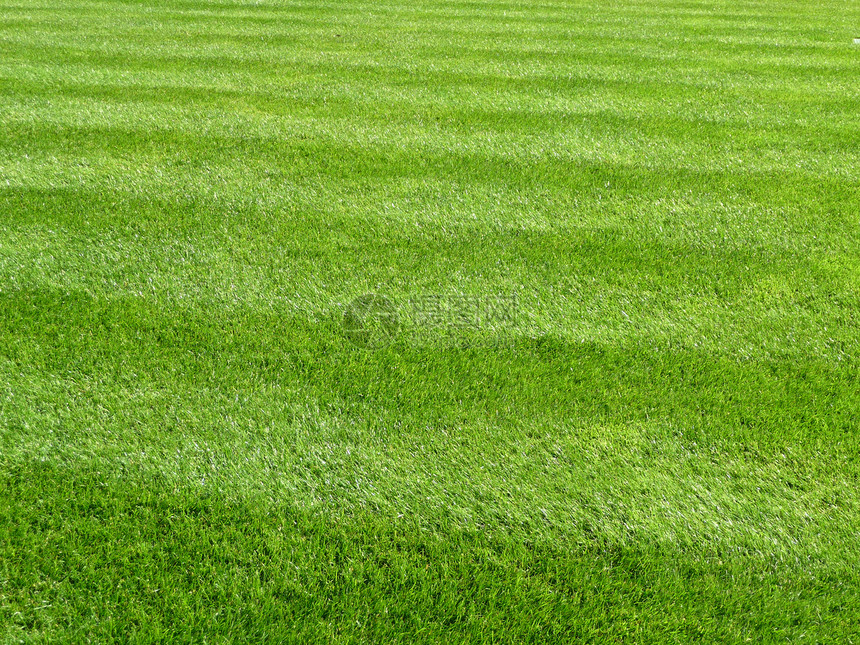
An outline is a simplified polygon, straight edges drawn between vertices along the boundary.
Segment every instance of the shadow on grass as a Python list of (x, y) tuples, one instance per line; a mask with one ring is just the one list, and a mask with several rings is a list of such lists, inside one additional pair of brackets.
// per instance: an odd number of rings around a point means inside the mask
[(554, 335), (531, 338), (513, 335), (502, 347), (450, 345), (424, 347), (398, 341), (383, 350), (369, 351), (354, 347), (344, 338), (339, 310), (320, 320), (245, 309), (219, 311), (161, 306), (144, 298), (95, 299), (85, 294), (38, 290), (0, 293), (0, 356), (17, 368), (41, 379), (85, 377), (116, 389), (147, 386), (183, 390), (202, 388), (215, 392), (252, 390), (265, 383), (298, 388), (347, 415), (369, 418), (406, 433), (431, 426), (459, 429), (474, 421), (523, 427), (532, 424), (564, 425), (577, 418), (613, 424), (664, 418), (706, 438), (759, 442), (855, 445), (858, 413), (858, 367), (851, 358), (840, 363), (813, 358), (803, 359), (741, 360), (686, 348), (570, 342)]
[(4, 562), (0, 618), (7, 636), (109, 639), (113, 637), (188, 639), (237, 637), (254, 640), (294, 638), (348, 642), (408, 639), (412, 642), (436, 642), (445, 635), (465, 642), (512, 641), (522, 642), (597, 641), (631, 638), (649, 640), (671, 632), (687, 640), (729, 640), (816, 635), (822, 641), (847, 636), (853, 628), (850, 606), (857, 606), (857, 589), (841, 584), (841, 571), (777, 566), (767, 560), (741, 558), (711, 559), (695, 553), (669, 553), (647, 545), (624, 546), (596, 543), (592, 547), (512, 540), (505, 535), (472, 531), (428, 532), (416, 520), (377, 517), (372, 514), (325, 516), (282, 507), (276, 512), (171, 488), (166, 482), (92, 468), (72, 468), (50, 463), (29, 462), (3, 468), (0, 478), (0, 560)]

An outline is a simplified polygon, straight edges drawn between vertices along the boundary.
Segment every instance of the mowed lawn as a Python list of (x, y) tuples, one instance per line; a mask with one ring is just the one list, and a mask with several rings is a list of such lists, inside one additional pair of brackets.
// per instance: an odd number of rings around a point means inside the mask
[[(0, 0), (0, 642), (527, 643), (860, 642), (860, 44), (860, 3), (847, 0), (342, 0)], [(401, 325), (389, 342), (363, 348), (343, 322), (351, 300), (377, 293), (400, 312), (418, 300), (486, 304), (516, 297), (516, 315), (497, 323)]]

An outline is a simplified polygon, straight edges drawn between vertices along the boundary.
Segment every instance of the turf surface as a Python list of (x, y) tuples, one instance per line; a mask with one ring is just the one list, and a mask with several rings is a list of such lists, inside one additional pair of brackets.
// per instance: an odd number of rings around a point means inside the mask
[[(0, 642), (679, 642), (860, 642), (860, 194), (860, 32), (860, 4), (843, 0), (440, 1), (0, 1)], [(458, 326), (452, 303), (483, 307), (515, 297), (515, 315), (498, 323)], [(408, 309), (434, 296), (446, 304), (439, 325)], [(381, 311), (397, 312), (396, 330), (382, 317), (350, 318), (350, 301)]]

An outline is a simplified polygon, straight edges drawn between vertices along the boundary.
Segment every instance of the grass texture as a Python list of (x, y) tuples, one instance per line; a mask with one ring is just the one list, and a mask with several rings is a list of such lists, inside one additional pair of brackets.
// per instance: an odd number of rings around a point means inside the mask
[[(860, 66), (860, 4), (843, 0), (412, 0), (65, 0), (0, 0), (0, 642), (393, 643), (860, 643)], [(431, 297), (480, 306), (515, 297), (516, 315), (495, 324), (432, 324), (406, 309)], [(386, 340), (370, 348), (345, 311), (360, 294), (380, 294), (356, 301), (400, 317), (362, 319)]]

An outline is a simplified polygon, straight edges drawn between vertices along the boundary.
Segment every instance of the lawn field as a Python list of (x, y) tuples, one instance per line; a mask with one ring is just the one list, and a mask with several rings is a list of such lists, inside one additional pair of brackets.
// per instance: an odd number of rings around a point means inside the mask
[(0, 0), (0, 642), (239, 643), (860, 643), (860, 44), (860, 3), (853, 0), (212, 0)]

